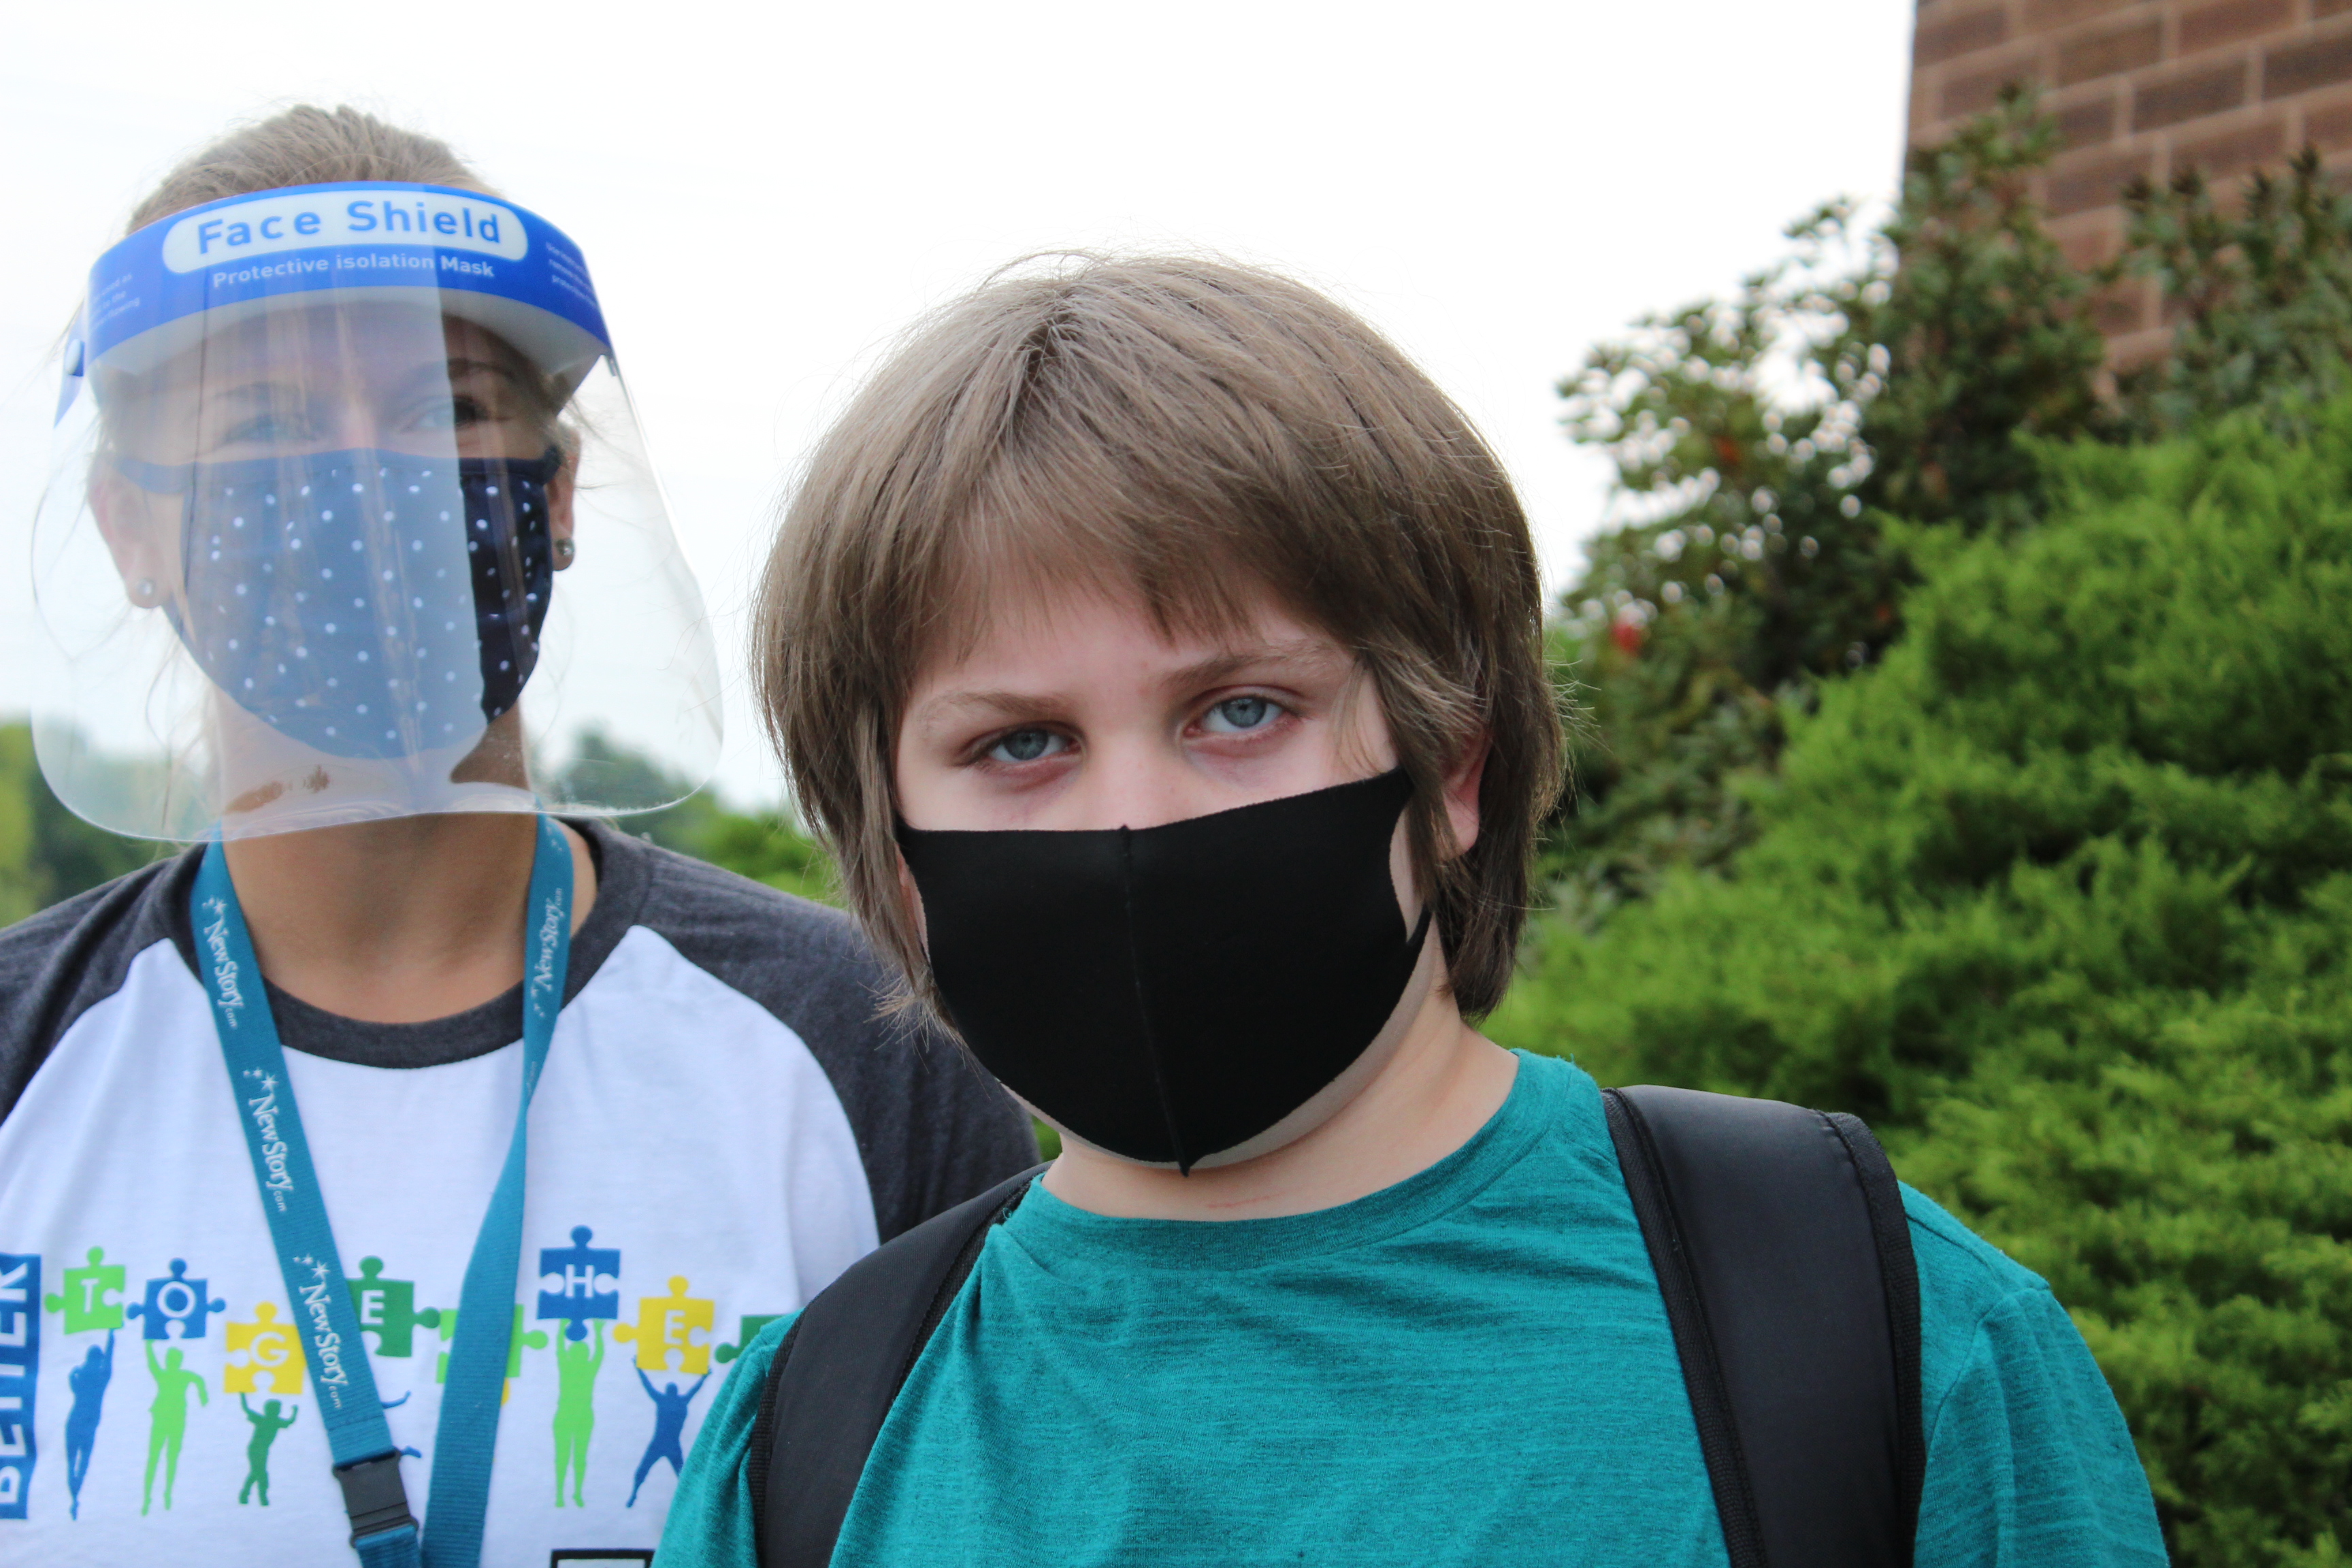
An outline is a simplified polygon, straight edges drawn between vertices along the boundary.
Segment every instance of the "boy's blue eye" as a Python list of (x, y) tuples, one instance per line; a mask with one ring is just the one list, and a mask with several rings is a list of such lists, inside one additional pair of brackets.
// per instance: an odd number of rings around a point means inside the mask
[(1225, 700), (1213, 706), (1205, 716), (1204, 726), (1213, 732), (1226, 733), (1246, 732), (1261, 727), (1271, 720), (1279, 710), (1276, 704), (1265, 697), (1244, 696)]
[(999, 762), (1020, 763), (1033, 762), (1067, 749), (1068, 742), (1064, 737), (1044, 730), (1019, 730), (1001, 737), (988, 753), (989, 759)]

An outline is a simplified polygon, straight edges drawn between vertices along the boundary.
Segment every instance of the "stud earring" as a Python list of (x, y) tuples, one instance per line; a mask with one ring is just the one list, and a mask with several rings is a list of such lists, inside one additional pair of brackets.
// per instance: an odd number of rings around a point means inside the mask
[(142, 577), (132, 586), (132, 601), (143, 607), (152, 607), (161, 600), (157, 585), (152, 578)]
[(568, 566), (573, 560), (576, 554), (576, 545), (574, 541), (568, 537), (556, 539), (553, 543), (553, 552), (558, 566)]

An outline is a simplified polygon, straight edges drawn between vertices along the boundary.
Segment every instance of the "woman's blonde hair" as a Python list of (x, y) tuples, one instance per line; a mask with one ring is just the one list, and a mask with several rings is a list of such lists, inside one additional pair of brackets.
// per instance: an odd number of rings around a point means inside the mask
[[(807, 817), (835, 854), (848, 898), (917, 1000), (940, 1011), (896, 858), (893, 756), (905, 705), (922, 664), (975, 636), (992, 587), (1033, 580), (1136, 593), (1162, 628), (1239, 626), (1257, 584), (1349, 649), (1371, 684), (1414, 792), (1408, 835), (1462, 1008), (1475, 1016), (1493, 1008), (1507, 985), (1526, 908), (1534, 834), (1563, 783), (1562, 733), (1543, 650), (1538, 567), (1523, 511), (1501, 467), (1459, 410), (1394, 346), (1328, 298), (1276, 274), (1207, 259), (1078, 258), (1004, 275), (922, 323), (866, 385), (820, 445), (785, 512), (759, 590), (752, 647), (757, 695)], [(1444, 779), (1484, 737), (1486, 743), (1476, 841), (1456, 854), (1441, 798)]]
[(352, 182), (389, 182), (441, 185), (494, 195), (499, 194), (443, 141), (397, 127), (346, 105), (331, 110), (299, 104), (225, 135), (182, 162), (133, 212), (126, 232), (133, 232), (173, 214), (216, 200), (284, 187)]

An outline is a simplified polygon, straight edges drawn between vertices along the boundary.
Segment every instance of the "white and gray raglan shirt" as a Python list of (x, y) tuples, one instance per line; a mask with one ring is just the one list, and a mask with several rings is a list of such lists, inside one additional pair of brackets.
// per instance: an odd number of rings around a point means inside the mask
[[(1035, 1162), (1026, 1118), (950, 1043), (910, 1034), (877, 1016), (881, 970), (847, 918), (591, 823), (598, 895), (572, 944), (565, 1002), (532, 1110), (519, 1308), (484, 1539), (488, 1568), (536, 1568), (573, 1551), (642, 1561), (656, 1542), (677, 1469), (731, 1358), (766, 1318), (791, 1311), (877, 1243)], [(194, 955), (186, 910), (194, 855), (164, 861), (0, 931), (0, 1563), (199, 1567), (350, 1562), (341, 1501)], [(271, 987), (269, 997), (366, 1345), (416, 1512), (423, 1513), (445, 1363), (464, 1269), (509, 1140), (520, 1083), (520, 991), (433, 1023), (383, 1026), (331, 1016)]]

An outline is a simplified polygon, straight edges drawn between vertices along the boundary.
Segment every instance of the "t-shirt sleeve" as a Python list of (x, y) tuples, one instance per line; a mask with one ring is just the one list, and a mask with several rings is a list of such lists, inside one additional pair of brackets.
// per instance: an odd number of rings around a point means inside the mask
[(181, 910), (199, 857), (192, 853), (147, 867), (50, 907), (0, 931), (0, 1119), (5, 1119), (60, 1038), (84, 1011), (118, 991), (139, 952), (173, 936), (173, 910)]
[(755, 1568), (758, 1559), (749, 1461), (752, 1434), (771, 1367), (796, 1313), (767, 1325), (736, 1361), (699, 1429), (670, 1505), (656, 1556), (660, 1568)]
[(2168, 1562), (2149, 1489), (2120, 1410), (2081, 1334), (2046, 1288), (2036, 1285), (2000, 1299), (1979, 1319), (1974, 1338), (1940, 1401), (1926, 1411), (1927, 1458), (1916, 1560), (1919, 1568), (2157, 1568)]
[(910, 1100), (923, 1121), (903, 1142), (908, 1150), (898, 1183), (877, 1183), (877, 1233), (884, 1242), (1037, 1164), (1041, 1157), (1033, 1124), (1023, 1110), (952, 1041), (928, 1032), (908, 1042), (898, 1029), (887, 1026), (877, 1028), (877, 1051), (897, 1051), (908, 1066)]
[(887, 974), (850, 917), (774, 891), (709, 866), (600, 829), (608, 858), (628, 857), (643, 865), (649, 886), (637, 921), (656, 931), (691, 963), (759, 1004), (797, 1035), (824, 1070), (852, 1125), (872, 1194), (878, 1240), (885, 1241), (1038, 1162), (1032, 1125), (1015, 1102), (953, 1042), (885, 1011)]

